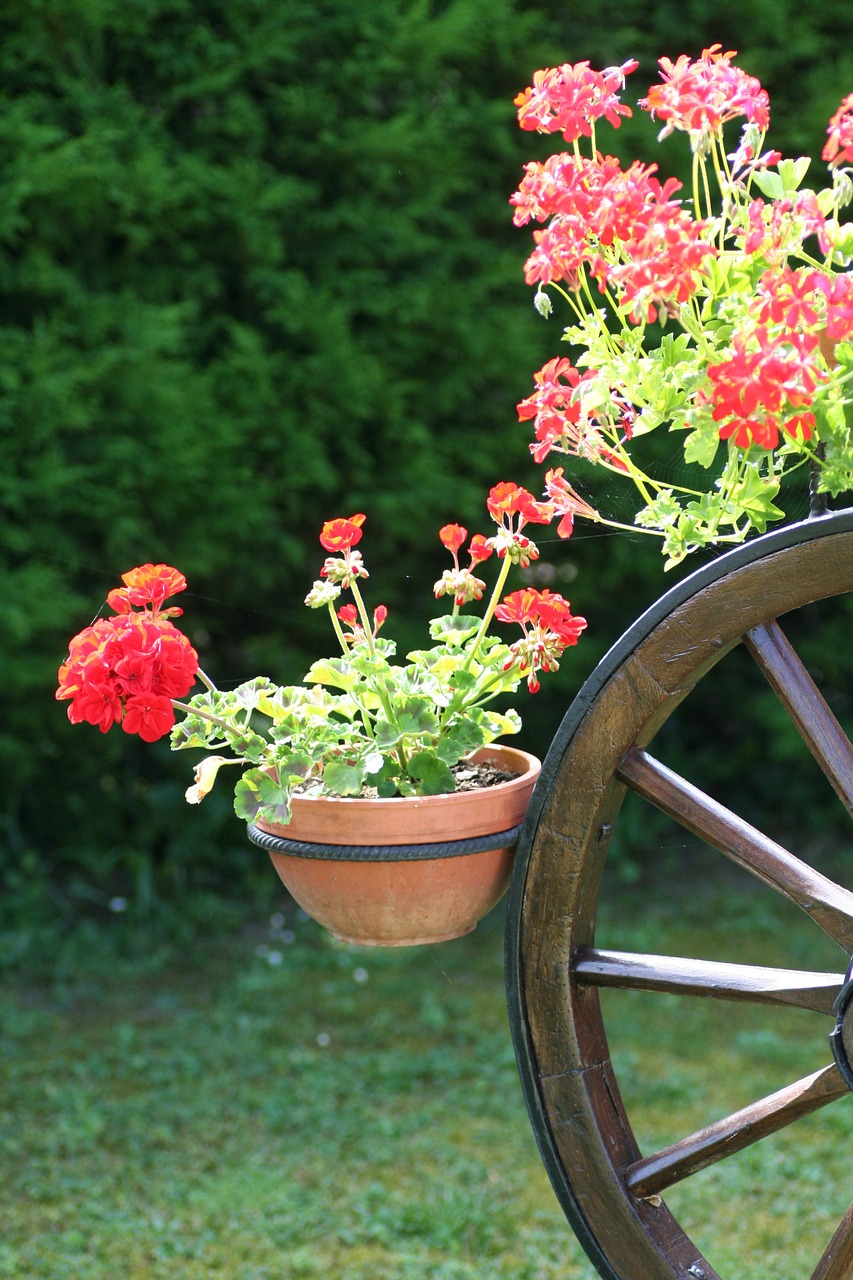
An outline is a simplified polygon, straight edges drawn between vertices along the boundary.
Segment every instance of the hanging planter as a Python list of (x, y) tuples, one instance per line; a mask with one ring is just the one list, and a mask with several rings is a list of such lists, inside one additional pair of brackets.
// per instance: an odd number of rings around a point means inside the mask
[(541, 765), (534, 756), (509, 746), (493, 745), (476, 752), (473, 761), (494, 766), (516, 776), (493, 785), (441, 795), (390, 798), (293, 797), (291, 822), (285, 826), (259, 821), (248, 828), (249, 839), (268, 851), (282, 883), (305, 912), (341, 940), (362, 945), (393, 947), (441, 942), (469, 933), (503, 896), (510, 878), (514, 848)]

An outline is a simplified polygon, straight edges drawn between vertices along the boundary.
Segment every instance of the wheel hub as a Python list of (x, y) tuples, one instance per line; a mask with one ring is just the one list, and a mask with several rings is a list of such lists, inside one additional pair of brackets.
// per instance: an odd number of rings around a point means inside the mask
[(833, 1007), (837, 1014), (835, 1029), (830, 1033), (830, 1042), (836, 1063), (849, 1089), (853, 1092), (853, 960), (851, 960), (846, 979)]

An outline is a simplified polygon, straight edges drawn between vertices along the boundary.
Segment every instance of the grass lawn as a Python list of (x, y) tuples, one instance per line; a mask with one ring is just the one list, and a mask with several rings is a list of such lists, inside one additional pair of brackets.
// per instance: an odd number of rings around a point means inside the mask
[[(593, 1280), (594, 1272), (570, 1232), (539, 1159), (518, 1084), (505, 1009), (500, 911), (468, 938), (432, 948), (379, 951), (340, 947), (284, 904), (281, 914), (248, 924), (225, 918), (186, 942), (119, 917), (43, 956), (38, 971), (18, 969), (7, 979), (0, 1003), (0, 1275), (22, 1280), (541, 1280)], [(821, 1015), (632, 993), (608, 996), (614, 1058), (641, 1146), (649, 1150), (828, 1062), (828, 1020)], [(853, 1112), (846, 1097), (796, 1127), (690, 1179), (665, 1198), (725, 1280), (804, 1280), (853, 1194), (849, 1157)], [(751, 884), (738, 895), (728, 883), (686, 898), (623, 889), (602, 928), (602, 944), (821, 969), (843, 966), (812, 925)]]

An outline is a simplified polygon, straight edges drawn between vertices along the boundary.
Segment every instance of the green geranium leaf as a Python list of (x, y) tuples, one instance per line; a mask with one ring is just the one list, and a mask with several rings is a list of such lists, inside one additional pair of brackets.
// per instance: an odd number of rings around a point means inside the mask
[(372, 659), (373, 653), (385, 658), (392, 657), (396, 652), (396, 642), (383, 637), (372, 637), (372, 653), (370, 644), (365, 637), (351, 643), (351, 657), (358, 657), (365, 654)]
[(752, 178), (755, 184), (763, 194), (772, 200), (780, 199), (784, 192), (784, 184), (779, 174), (769, 170), (758, 170), (753, 173)]
[(453, 764), (479, 747), (485, 744), (487, 737), (481, 724), (475, 724), (466, 720), (453, 725), (447, 732), (443, 733), (436, 747), (436, 751), (440, 759), (449, 766)]
[(174, 725), (171, 731), (170, 744), (172, 750), (177, 750), (189, 748), (206, 748), (210, 745), (211, 739), (214, 735), (210, 734), (203, 736), (189, 729), (186, 723), (181, 722)]
[(455, 786), (454, 777), (448, 765), (441, 760), (435, 752), (425, 750), (413, 755), (409, 761), (408, 769), (410, 776), (419, 782), (418, 791), (425, 795), (441, 794), (452, 792)]
[(853, 253), (853, 223), (848, 222), (837, 225), (837, 230), (834, 229), (833, 240), (833, 260), (845, 266), (848, 264)]
[(353, 796), (361, 794), (364, 782), (364, 774), (362, 769), (355, 765), (334, 761), (326, 765), (323, 771), (323, 784), (328, 791), (341, 796)]
[(751, 468), (746, 470), (740, 482), (732, 491), (732, 500), (748, 516), (753, 527), (759, 532), (764, 532), (769, 521), (783, 518), (784, 512), (774, 505), (773, 500), (776, 496), (780, 487), (778, 482), (769, 480), (759, 474), (757, 470)]
[(509, 710), (503, 713), (491, 711), (482, 713), (482, 718), (479, 722), (486, 735), (486, 741), (491, 741), (503, 736), (520, 732), (522, 725), (521, 716), (514, 710)]
[(682, 508), (671, 489), (664, 489), (659, 492), (655, 499), (635, 515), (635, 523), (643, 527), (656, 528), (663, 530), (668, 530), (676, 525), (682, 513)]
[(430, 634), (433, 639), (447, 644), (455, 648), (459, 647), (476, 634), (482, 621), (476, 617), (459, 615), (455, 617), (446, 616), (433, 620), (430, 625)]
[(238, 705), (251, 711), (259, 707), (260, 702), (275, 691), (275, 687), (267, 677), (259, 677), (240, 685), (231, 692), (231, 696)]
[(375, 727), (376, 745), (383, 750), (398, 743), (405, 736), (435, 735), (439, 729), (439, 721), (431, 702), (424, 698), (407, 698), (394, 707), (395, 721), (378, 720)]
[[(231, 694), (223, 694), (218, 691), (208, 691), (190, 698), (188, 706), (193, 709), (185, 713), (183, 719), (172, 726), (171, 741), (173, 749), (194, 746), (210, 747), (215, 744), (230, 743), (232, 732), (229, 727), (238, 708)], [(207, 715), (213, 715), (226, 722), (226, 726), (211, 722)], [(243, 726), (240, 722), (233, 725), (236, 732)]]
[(321, 686), (309, 688), (302, 686), (288, 686), (268, 689), (260, 694), (256, 708), (277, 723), (304, 714), (306, 709), (315, 708), (319, 710), (330, 706), (334, 700), (334, 696)]
[(686, 463), (697, 463), (707, 469), (712, 465), (720, 445), (719, 425), (710, 415), (696, 414), (689, 425), (693, 427), (687, 434), (684, 444), (684, 455)]
[(396, 717), (402, 731), (406, 734), (412, 734), (416, 735), (437, 733), (439, 726), (439, 721), (431, 702), (423, 698), (410, 698), (396, 708)]
[(261, 806), (259, 790), (256, 784), (246, 775), (238, 781), (235, 787), (234, 809), (237, 816), (247, 822), (253, 822), (259, 814)]
[(363, 768), (366, 775), (375, 775), (381, 772), (385, 764), (385, 758), (382, 752), (378, 750), (369, 750), (365, 755), (363, 761)]
[(471, 690), (477, 682), (477, 675), (470, 670), (464, 670), (460, 668), (453, 677), (452, 684), (454, 692), (458, 691), (467, 692)]
[(438, 676), (443, 679), (456, 670), (460, 669), (464, 665), (465, 655), (459, 650), (449, 646), (439, 646), (430, 650), (415, 650), (407, 654), (407, 659), (413, 666), (412, 678), (416, 679), (420, 678), (423, 671), (427, 671)]
[(234, 808), (237, 816), (248, 822), (253, 822), (260, 816), (271, 822), (286, 824), (291, 820), (290, 799), (291, 791), (289, 780), (281, 781), (260, 770), (247, 771), (237, 783), (235, 789)]
[(779, 161), (777, 168), (783, 187), (784, 194), (790, 194), (796, 192), (800, 186), (808, 171), (811, 162), (809, 156), (794, 158), (784, 158)]
[[(288, 752), (275, 755), (273, 766), (279, 778), (291, 782), (302, 781), (309, 775), (314, 763), (309, 755), (303, 752)], [(262, 777), (267, 778), (268, 774), (263, 772)]]
[(397, 745), (403, 738), (403, 731), (398, 724), (383, 720), (378, 720), (374, 726), (376, 746), (383, 752)]
[(254, 763), (259, 762), (266, 751), (268, 744), (266, 739), (248, 729), (247, 731), (241, 734), (229, 735), (229, 745), (236, 754)]
[(365, 647), (352, 653), (347, 661), (353, 672), (366, 679), (374, 679), (379, 676), (392, 678), (397, 668), (391, 666), (381, 653), (371, 654)]
[(312, 665), (305, 677), (306, 682), (321, 684), (327, 687), (350, 691), (357, 682), (357, 675), (350, 663), (342, 658), (320, 659)]

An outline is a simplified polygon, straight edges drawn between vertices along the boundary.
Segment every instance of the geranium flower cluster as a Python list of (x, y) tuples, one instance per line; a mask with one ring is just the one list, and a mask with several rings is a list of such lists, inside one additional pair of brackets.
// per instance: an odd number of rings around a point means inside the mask
[(594, 121), (603, 118), (615, 127), (619, 127), (620, 117), (631, 117), (632, 110), (620, 101), (618, 91), (624, 88), (626, 75), (636, 69), (638, 62), (632, 60), (619, 67), (610, 68), (602, 72), (592, 70), (588, 62), (539, 71), (534, 74), (533, 85), (515, 98), (520, 126), (524, 129), (550, 133), (559, 132), (569, 141), (592, 136)]
[[(276, 686), (266, 677), (253, 678), (230, 690), (219, 690), (199, 667), (196, 652), (171, 620), (182, 612), (164, 604), (187, 585), (182, 574), (168, 566), (148, 564), (130, 571), (108, 598), (114, 617), (100, 619), (75, 637), (59, 674), (58, 698), (69, 700), (70, 720), (95, 724), (105, 733), (115, 724), (151, 742), (171, 731), (172, 748), (205, 751), (186, 799), (194, 805), (206, 798), (225, 765), (239, 767), (234, 810), (247, 821), (288, 822), (294, 788), (330, 795), (431, 795), (455, 790), (454, 765), (497, 738), (518, 731), (521, 721), (514, 709), (499, 711), (491, 704), (526, 683), (531, 693), (540, 689), (539, 673), (556, 671), (565, 648), (576, 644), (586, 625), (561, 595), (527, 589), (504, 596), (509, 572), (529, 566), (540, 554), (528, 531), (559, 516), (558, 537), (570, 536), (574, 512), (571, 489), (555, 472), (543, 501), (515, 482), (501, 482), (490, 490), (485, 506), (494, 525), (492, 535), (474, 534), (455, 522), (441, 527), (438, 538), (454, 562), (434, 586), (435, 597), (452, 601), (450, 612), (431, 621), (432, 648), (409, 652), (405, 662), (394, 662), (395, 644), (384, 632), (389, 610), (381, 604), (369, 610), (361, 590), (369, 575), (360, 550), (365, 513), (325, 521), (318, 536), (326, 557), (305, 601), (310, 608), (327, 610), (340, 652), (313, 662), (300, 686)], [(522, 638), (509, 642), (489, 632), (493, 620), (521, 626)], [(493, 557), (497, 567), (492, 589), (473, 571)], [(468, 615), (467, 607), (486, 598), (482, 616)], [(203, 690), (183, 701), (197, 677)], [(467, 565), (459, 558), (467, 542)]]
[(198, 655), (185, 636), (169, 620), (182, 612), (177, 608), (162, 609), (164, 601), (187, 587), (183, 576), (170, 566), (146, 564), (122, 576), (123, 587), (112, 590), (106, 599), (116, 616), (98, 619), (72, 639), (67, 660), (60, 666), (57, 699), (68, 701), (68, 719), (73, 723), (91, 723), (105, 733), (116, 723), (124, 730), (150, 743), (168, 734), (175, 723), (175, 701), (187, 695), (195, 682), (198, 669)]
[[(528, 523), (548, 524), (559, 514), (558, 536), (565, 539), (572, 533), (574, 508), (568, 500), (570, 490), (549, 474), (548, 486), (554, 500), (538, 501), (525, 489), (511, 482), (502, 482), (490, 491), (486, 507), (498, 526), (498, 533), (491, 538), (475, 534), (469, 545), (469, 568), (459, 568), (458, 553), (467, 538), (467, 529), (456, 524), (445, 526), (439, 533), (440, 540), (454, 556), (454, 569), (446, 571), (435, 587), (435, 596), (454, 594), (456, 608), (482, 597), (486, 585), (472, 574), (473, 568), (491, 555), (493, 550), (509, 564), (514, 562), (526, 567), (540, 556), (538, 548), (522, 531)], [(570, 603), (559, 594), (527, 588), (513, 592), (497, 603), (505, 572), (489, 610), (498, 621), (521, 625), (524, 637), (511, 644), (503, 669), (509, 671), (514, 668), (526, 676), (529, 692), (536, 693), (541, 688), (537, 672), (558, 671), (560, 657), (567, 647), (575, 645), (587, 624), (584, 618), (572, 615)]]
[(495, 610), (495, 617), (501, 621), (520, 624), (524, 633), (523, 638), (510, 646), (512, 656), (506, 661), (505, 670), (518, 661), (522, 673), (526, 674), (529, 692), (535, 693), (541, 688), (537, 673), (559, 670), (559, 659), (566, 648), (575, 645), (586, 626), (586, 620), (571, 614), (569, 603), (561, 596), (548, 590), (526, 588), (510, 593)]
[(758, 327), (750, 337), (735, 335), (731, 357), (709, 367), (708, 374), (713, 385), (712, 416), (719, 425), (720, 439), (731, 439), (743, 449), (753, 444), (770, 451), (778, 446), (780, 429), (805, 441), (810, 440), (815, 426), (815, 415), (810, 412), (799, 412), (801, 406), (810, 403), (818, 383), (826, 378), (826, 373), (811, 360), (815, 349), (800, 335), (793, 335), (787, 341), (774, 344), (769, 329)]
[[(444, 571), (434, 587), (435, 598), (453, 597), (453, 619), (463, 606), (482, 600), (487, 585), (473, 570), (496, 553), (503, 563), (484, 618), (477, 629), (478, 640), (468, 659), (473, 659), (492, 619), (521, 625), (525, 637), (510, 646), (502, 669), (526, 675), (529, 691), (538, 692), (540, 685), (535, 673), (559, 670), (558, 660), (565, 648), (576, 643), (586, 626), (586, 620), (572, 615), (569, 602), (556, 593), (526, 589), (500, 599), (511, 565), (526, 568), (540, 556), (538, 547), (523, 530), (530, 524), (547, 525), (559, 514), (558, 537), (568, 538), (572, 531), (576, 497), (558, 472), (547, 476), (548, 501), (541, 501), (515, 482), (502, 482), (492, 487), (485, 506), (497, 529), (491, 537), (476, 533), (467, 545), (468, 565), (460, 564), (459, 555), (468, 537), (468, 529), (454, 522), (439, 529), (439, 541), (453, 556), (453, 568)], [(372, 645), (389, 613), (384, 605), (374, 609), (372, 625), (357, 580), (369, 576), (355, 547), (362, 537), (363, 514), (326, 522), (319, 538), (325, 549), (338, 551), (338, 556), (325, 560), (320, 580), (316, 581), (305, 600), (310, 607), (329, 606), (334, 624), (341, 623), (350, 628), (348, 634), (335, 627), (346, 654), (352, 645)], [(355, 603), (342, 605), (334, 614), (333, 605), (344, 588), (352, 592)]]
[(523, 531), (527, 524), (548, 525), (553, 518), (555, 510), (552, 504), (536, 500), (529, 491), (511, 482), (502, 482), (491, 489), (487, 502), (487, 510), (497, 525), (497, 533), (485, 543), (497, 552), (498, 556), (526, 568), (539, 557), (538, 548)]
[(698, 136), (698, 145), (702, 145), (702, 135), (718, 134), (724, 124), (738, 117), (743, 117), (763, 131), (769, 127), (769, 97), (757, 79), (732, 64), (736, 51), (722, 53), (720, 44), (716, 44), (705, 50), (698, 61), (691, 61), (687, 55), (680, 56), (674, 63), (666, 56), (659, 60), (663, 84), (650, 87), (648, 96), (639, 103), (652, 117), (665, 121), (664, 135), (676, 129)]
[(619, 160), (609, 156), (587, 159), (571, 154), (527, 165), (525, 179), (511, 201), (516, 207), (515, 223), (522, 226), (531, 219), (549, 222), (546, 230), (534, 232), (535, 249), (524, 266), (527, 284), (565, 282), (574, 291), (580, 287), (581, 272), (585, 270), (603, 290), (614, 284), (636, 315), (655, 321), (658, 307), (686, 301), (695, 290), (696, 273), (717, 250), (705, 237), (709, 224), (691, 218), (673, 197), (682, 185), (673, 178), (661, 185), (651, 168), (635, 163), (623, 172)]
[(439, 538), (442, 544), (453, 555), (454, 567), (444, 571), (440, 580), (435, 584), (434, 594), (437, 599), (445, 595), (453, 596), (456, 608), (480, 600), (486, 588), (485, 582), (474, 575), (474, 567), (491, 557), (492, 549), (484, 535), (474, 535), (468, 547), (469, 563), (467, 567), (460, 566), (459, 553), (468, 535), (467, 528), (454, 523), (442, 527), (439, 532)]
[[(684, 201), (678, 181), (658, 179), (655, 167), (635, 161), (627, 167), (595, 147), (596, 125), (603, 120), (617, 127), (629, 112), (619, 100), (625, 77), (637, 63), (595, 73), (586, 62), (535, 73), (532, 85), (515, 99), (521, 128), (563, 133), (573, 149), (526, 165), (519, 189), (510, 197), (515, 225), (539, 223), (524, 271), (542, 315), (551, 315), (553, 293), (569, 304), (570, 322), (563, 335), (578, 353), (550, 360), (534, 375), (534, 391), (518, 403), (519, 420), (532, 423), (535, 461), (557, 452), (624, 476), (635, 484), (642, 502), (634, 527), (661, 536), (671, 565), (702, 544), (738, 541), (784, 513), (775, 505), (784, 472), (808, 463), (812, 489), (834, 494), (853, 487), (853, 435), (846, 424), (853, 370), (853, 228), (840, 217), (853, 192), (853, 96), (848, 93), (830, 122), (823, 157), (832, 166), (832, 185), (820, 192), (800, 188), (810, 161), (762, 149), (770, 115), (768, 95), (758, 81), (733, 63), (735, 55), (714, 44), (699, 57), (660, 58), (661, 81), (638, 104), (668, 132), (687, 133), (693, 153), (693, 198)], [(708, 482), (680, 488), (643, 463), (648, 433), (661, 426), (683, 433), (685, 461), (707, 469)], [(602, 515), (600, 503), (585, 502), (571, 486), (570, 513), (627, 527)], [(742, 135), (732, 151), (724, 133), (738, 119)], [(581, 153), (582, 138), (592, 140), (591, 154)]]
[[(606, 425), (606, 419), (600, 420), (594, 409), (590, 408), (576, 392), (582, 382), (591, 380), (595, 376), (590, 372), (582, 375), (567, 357), (553, 359), (534, 375), (535, 392), (516, 407), (520, 421), (533, 419), (535, 443), (531, 447), (532, 457), (540, 463), (552, 450), (585, 459), (624, 472), (627, 466), (607, 443), (598, 424)], [(621, 423), (625, 439), (631, 438), (636, 411), (626, 402)]]

